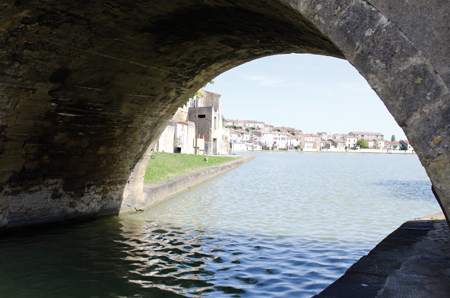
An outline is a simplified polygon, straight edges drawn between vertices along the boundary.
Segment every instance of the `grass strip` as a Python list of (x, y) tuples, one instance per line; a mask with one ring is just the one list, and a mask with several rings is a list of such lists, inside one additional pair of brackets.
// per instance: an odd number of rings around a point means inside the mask
[(146, 170), (144, 183), (148, 184), (157, 182), (175, 177), (184, 175), (194, 171), (228, 162), (236, 159), (235, 157), (213, 156), (207, 156), (208, 162), (204, 160), (205, 156), (188, 154), (153, 152), (150, 160), (147, 166)]

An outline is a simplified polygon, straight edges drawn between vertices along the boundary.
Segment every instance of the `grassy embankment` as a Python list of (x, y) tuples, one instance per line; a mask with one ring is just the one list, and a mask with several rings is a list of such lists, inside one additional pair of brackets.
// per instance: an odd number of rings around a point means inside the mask
[(147, 166), (144, 183), (149, 184), (172, 178), (172, 177), (181, 176), (194, 171), (228, 162), (237, 159), (234, 157), (208, 156), (208, 162), (203, 161), (205, 156), (197, 155), (181, 154), (157, 152), (153, 152), (150, 160)]

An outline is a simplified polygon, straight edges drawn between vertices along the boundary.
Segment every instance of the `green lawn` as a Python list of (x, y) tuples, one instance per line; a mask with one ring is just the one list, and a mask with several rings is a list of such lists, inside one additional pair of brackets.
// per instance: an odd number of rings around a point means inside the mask
[(148, 184), (157, 182), (186, 174), (197, 170), (231, 161), (237, 159), (234, 157), (208, 156), (208, 162), (203, 161), (206, 156), (174, 153), (153, 152), (150, 160), (147, 166), (144, 183)]

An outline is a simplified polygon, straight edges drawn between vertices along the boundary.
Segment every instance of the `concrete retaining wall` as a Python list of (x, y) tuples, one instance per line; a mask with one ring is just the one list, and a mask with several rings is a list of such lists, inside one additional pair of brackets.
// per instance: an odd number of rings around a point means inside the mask
[(121, 210), (123, 211), (120, 213), (129, 213), (146, 209), (162, 201), (167, 198), (207, 180), (225, 172), (235, 168), (255, 158), (252, 154), (251, 156), (247, 156), (237, 157), (236, 160), (223, 164), (192, 172), (186, 175), (172, 178), (167, 180), (156, 183), (144, 185), (144, 190), (143, 188), (144, 196), (143, 201), (138, 204), (134, 204), (134, 209)]

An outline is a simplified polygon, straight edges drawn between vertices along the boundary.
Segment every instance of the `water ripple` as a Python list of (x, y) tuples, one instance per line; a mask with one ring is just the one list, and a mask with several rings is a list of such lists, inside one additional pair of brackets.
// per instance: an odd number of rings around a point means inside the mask
[[(330, 283), (358, 258), (348, 256), (348, 243), (338, 243), (318, 241), (313, 242), (283, 237), (276, 238), (260, 235), (225, 234), (210, 229), (176, 228), (167, 224), (146, 223), (138, 230), (127, 227), (128, 221), (120, 221), (123, 225), (121, 236), (128, 240), (121, 242), (128, 247), (124, 251), (128, 256), (124, 259), (134, 268), (129, 270), (131, 282), (139, 285), (143, 288), (156, 288), (190, 297), (221, 297), (226, 294), (235, 297), (293, 297), (306, 297), (312, 295)], [(370, 247), (366, 245), (359, 245), (360, 254), (368, 251)], [(332, 246), (333, 250), (328, 249)]]

